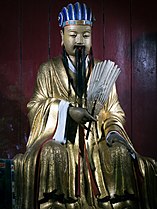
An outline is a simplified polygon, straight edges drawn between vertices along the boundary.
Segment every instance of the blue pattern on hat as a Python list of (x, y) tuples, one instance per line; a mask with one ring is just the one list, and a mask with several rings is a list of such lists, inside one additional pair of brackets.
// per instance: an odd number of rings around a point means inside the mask
[(75, 18), (74, 13), (74, 6), (71, 4), (69, 4), (67, 8), (68, 8), (69, 14), (69, 19), (72, 20)]
[(81, 24), (86, 25), (84, 24), (90, 25), (92, 26), (94, 19), (92, 12), (92, 10), (85, 5), (87, 4), (76, 2), (74, 5), (70, 3), (67, 7), (63, 7), (62, 11), (59, 14), (58, 18), (60, 27), (64, 27), (65, 25), (74, 24), (78, 24), (78, 21), (80, 21), (79, 24)]

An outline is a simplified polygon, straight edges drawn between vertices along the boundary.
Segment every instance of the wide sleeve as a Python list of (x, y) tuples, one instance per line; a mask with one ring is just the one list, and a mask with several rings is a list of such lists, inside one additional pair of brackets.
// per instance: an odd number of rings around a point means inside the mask
[(28, 111), (28, 116), (30, 123), (30, 133), (27, 145), (27, 148), (31, 146), (40, 138), (46, 138), (52, 136), (56, 128), (57, 124), (58, 110), (58, 106), (60, 102), (60, 98), (54, 98), (53, 95), (54, 94), (53, 83), (54, 78), (53, 73), (53, 68), (50, 62), (49, 62), (42, 64), (39, 69), (37, 76), (36, 84), (35, 88), (34, 93), (30, 101), (27, 105)]
[(114, 83), (112, 90), (106, 103), (102, 112), (103, 118), (103, 131), (105, 136), (107, 136), (109, 132), (113, 131), (117, 131), (123, 138), (130, 142), (130, 140), (124, 128), (125, 120), (125, 114), (119, 102), (117, 93), (116, 89), (116, 85)]

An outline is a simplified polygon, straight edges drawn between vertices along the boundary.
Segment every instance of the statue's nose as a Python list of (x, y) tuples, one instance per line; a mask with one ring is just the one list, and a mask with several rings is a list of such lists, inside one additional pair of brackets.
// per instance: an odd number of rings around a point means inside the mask
[(83, 36), (80, 34), (78, 34), (76, 38), (76, 44), (79, 45), (83, 45), (84, 44), (83, 40)]

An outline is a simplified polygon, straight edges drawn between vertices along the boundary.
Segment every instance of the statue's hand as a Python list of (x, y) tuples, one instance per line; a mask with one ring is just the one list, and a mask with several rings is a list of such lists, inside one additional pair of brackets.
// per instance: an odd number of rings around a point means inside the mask
[(122, 144), (126, 147), (133, 158), (135, 159), (136, 154), (135, 151), (130, 143), (125, 140), (119, 133), (115, 132), (111, 132), (107, 138), (106, 137), (106, 141), (108, 146), (113, 146), (111, 145), (115, 142), (118, 142)]
[(85, 124), (87, 122), (92, 121), (96, 121), (96, 119), (90, 115), (90, 114), (85, 108), (77, 107), (69, 107), (69, 114), (70, 116), (76, 123), (81, 124)]

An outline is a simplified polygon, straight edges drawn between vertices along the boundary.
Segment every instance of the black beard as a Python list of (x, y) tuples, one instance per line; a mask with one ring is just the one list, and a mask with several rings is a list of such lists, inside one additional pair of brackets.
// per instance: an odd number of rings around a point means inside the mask
[(85, 46), (75, 46), (75, 60), (76, 72), (78, 70), (79, 72), (80, 68), (85, 67), (85, 61), (86, 57), (85, 52)]
[(77, 93), (80, 98), (85, 94), (86, 90), (86, 83), (87, 85), (86, 76), (86, 62), (85, 64), (86, 59), (85, 50), (85, 46), (76, 46), (75, 53), (75, 60), (76, 64), (75, 62), (76, 72), (76, 81)]
[[(75, 63), (73, 63), (76, 69), (76, 85), (72, 84), (75, 89), (77, 95), (81, 98), (83, 94), (86, 94), (87, 83), (90, 75), (90, 73), (94, 65), (94, 60), (92, 50), (92, 48), (90, 49), (88, 65), (88, 71), (86, 74), (86, 59), (87, 55), (85, 53), (85, 46), (75, 46)], [(72, 61), (69, 56), (67, 52), (66, 51), (65, 46), (63, 46), (62, 58), (63, 64), (67, 73), (69, 80), (69, 84), (70, 86), (71, 80), (71, 78), (68, 71), (69, 71), (68, 58)], [(69, 86), (69, 93), (68, 91), (69, 96), (71, 93), (70, 88)]]

